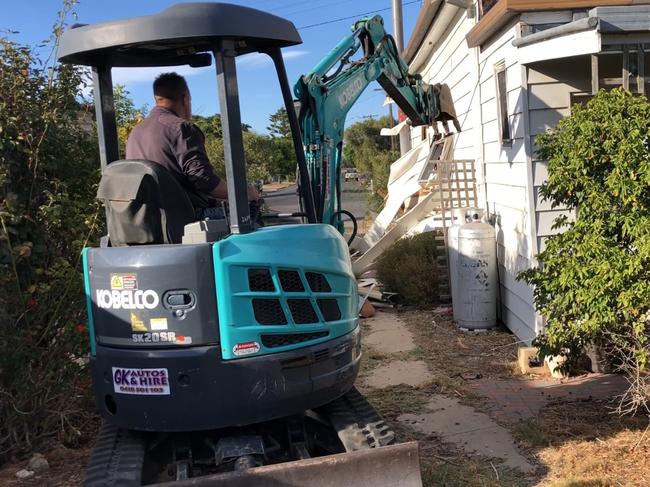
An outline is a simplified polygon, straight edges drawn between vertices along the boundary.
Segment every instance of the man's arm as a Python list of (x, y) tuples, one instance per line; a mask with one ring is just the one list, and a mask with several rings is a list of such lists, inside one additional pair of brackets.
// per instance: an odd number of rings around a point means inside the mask
[(227, 184), (222, 180), (220, 180), (216, 187), (211, 191), (210, 196), (217, 199), (221, 199), (224, 200), (228, 198)]
[[(199, 191), (216, 199), (228, 199), (228, 194), (227, 185), (225, 181), (216, 176), (210, 163), (204, 145), (204, 136), (199, 128), (190, 123), (184, 123), (181, 127), (181, 137), (178, 144), (177, 152), (177, 158), (181, 166), (182, 172), (188, 179)], [(247, 193), (248, 201), (254, 201), (259, 200), (260, 196), (255, 187), (249, 184)]]
[(227, 191), (225, 182), (220, 179), (215, 173), (209, 161), (205, 148), (203, 135), (199, 128), (188, 122), (180, 124), (177, 143), (176, 144), (176, 158), (180, 166), (181, 172), (199, 193), (221, 199), (227, 198)]
[[(219, 183), (210, 194), (213, 198), (220, 199), (227, 199), (228, 197), (227, 184), (221, 179)], [(247, 186), (247, 196), (249, 202), (256, 201), (260, 199), (260, 194), (252, 183)]]

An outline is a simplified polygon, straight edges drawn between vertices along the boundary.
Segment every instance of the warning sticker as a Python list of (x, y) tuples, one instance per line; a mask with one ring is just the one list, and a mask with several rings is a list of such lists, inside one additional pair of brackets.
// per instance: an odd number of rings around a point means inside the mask
[(164, 318), (151, 318), (150, 321), (150, 326), (152, 331), (156, 331), (167, 330), (168, 328), (167, 318), (162, 317)]
[(130, 315), (130, 319), (131, 323), (132, 331), (137, 332), (144, 332), (148, 331), (144, 322), (140, 319), (138, 317), (135, 313), (131, 312)]
[(187, 345), (192, 344), (192, 336), (176, 335), (176, 338), (175, 343), (181, 345)]
[(233, 348), (233, 354), (237, 356), (244, 356), (254, 354), (260, 352), (260, 347), (259, 343), (254, 341), (244, 342), (236, 344)]
[(137, 274), (130, 273), (128, 274), (111, 274), (111, 290), (133, 290), (137, 289)]
[(114, 388), (115, 393), (139, 395), (170, 395), (170, 386), (168, 369), (164, 368), (135, 369), (130, 368), (112, 367), (112, 372)]

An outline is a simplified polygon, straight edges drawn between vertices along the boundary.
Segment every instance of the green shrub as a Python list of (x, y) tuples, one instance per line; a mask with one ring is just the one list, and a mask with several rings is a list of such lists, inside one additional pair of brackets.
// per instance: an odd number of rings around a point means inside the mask
[(377, 277), (384, 287), (385, 291), (398, 293), (405, 299), (406, 303), (423, 307), (439, 302), (437, 257), (438, 253), (438, 248), (435, 240), (436, 232), (426, 232), (413, 236), (400, 239), (382, 254), (376, 263)]
[(621, 90), (600, 93), (584, 106), (572, 106), (572, 115), (562, 120), (555, 129), (537, 139), (539, 157), (548, 161), (548, 180), (541, 189), (542, 196), (556, 207), (564, 207), (575, 210), (575, 222), (565, 216), (558, 218), (554, 225), (563, 232), (548, 239), (545, 250), (539, 254), (537, 267), (523, 273), (520, 278), (533, 285), (536, 309), (548, 319), (545, 333), (536, 341), (544, 353), (558, 354), (566, 351), (572, 363), (586, 344), (595, 343), (614, 348), (622, 355), (619, 360), (634, 360), (642, 371), (646, 369), (649, 357), (648, 336), (650, 316), (650, 104), (645, 97), (638, 97)]
[[(79, 102), (85, 79), (77, 68), (49, 64), (28, 47), (20, 45), (7, 38), (0, 38), (0, 206), (0, 461), (22, 454), (54, 437), (65, 442), (74, 442), (78, 435), (82, 399), (89, 389), (85, 361), (88, 345), (80, 257), (82, 247), (95, 242), (101, 231), (100, 205), (95, 200), (99, 171), (96, 138), (82, 127), (89, 116), (84, 105)], [(54, 53), (62, 24), (55, 26), (55, 35), (51, 40)], [(61, 15), (63, 20), (74, 2), (68, 0)]]

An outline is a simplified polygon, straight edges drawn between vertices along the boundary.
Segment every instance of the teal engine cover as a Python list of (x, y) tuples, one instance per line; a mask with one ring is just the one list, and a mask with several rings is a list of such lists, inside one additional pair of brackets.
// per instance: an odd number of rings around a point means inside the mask
[(356, 281), (352, 271), (348, 247), (344, 239), (334, 227), (324, 224), (270, 226), (247, 234), (233, 235), (213, 245), (213, 256), (222, 358), (228, 360), (286, 351), (331, 340), (351, 332), (358, 326), (358, 298)]

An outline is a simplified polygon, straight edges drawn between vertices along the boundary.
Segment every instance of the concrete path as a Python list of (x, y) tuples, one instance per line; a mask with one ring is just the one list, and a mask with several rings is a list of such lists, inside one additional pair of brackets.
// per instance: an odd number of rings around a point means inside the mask
[[(433, 394), (425, 412), (417, 414), (403, 414), (396, 419), (416, 431), (426, 434), (434, 434), (440, 437), (442, 441), (455, 444), (469, 453), (482, 455), (492, 458), (503, 459), (506, 466), (530, 473), (535, 468), (519, 453), (509, 432), (495, 422), (486, 414), (477, 411), (470, 407), (460, 404), (456, 398)], [(379, 311), (376, 316), (365, 321), (371, 330), (363, 338), (365, 344), (380, 353), (394, 356), (393, 360), (372, 370), (361, 382), (362, 388), (379, 389), (402, 384), (418, 387), (431, 381), (433, 377), (424, 361), (398, 359), (397, 354), (416, 350), (416, 345), (413, 336), (402, 321), (393, 313)]]
[(435, 395), (426, 407), (427, 412), (419, 414), (404, 414), (398, 417), (398, 421), (424, 434), (435, 434), (444, 442), (453, 443), (468, 452), (482, 455), (487, 457), (503, 459), (505, 466), (518, 469), (524, 472), (532, 472), (535, 468), (516, 449), (513, 438), (507, 430), (496, 423), (486, 414), (478, 412), (472, 408), (461, 404), (456, 398), (439, 395)]
[[(378, 311), (374, 317), (368, 319), (364, 322), (370, 327), (370, 331), (363, 338), (364, 343), (379, 353), (389, 355), (412, 351), (416, 348), (413, 336), (402, 321), (398, 318), (395, 313)], [(376, 368), (362, 381), (362, 386), (377, 389), (404, 384), (416, 387), (428, 383), (433, 377), (424, 361), (408, 360), (393, 360), (387, 364)]]
[(380, 311), (372, 318), (365, 321), (370, 326), (371, 330), (363, 339), (364, 343), (380, 353), (388, 354), (413, 351), (416, 347), (413, 336), (406, 328), (404, 324), (395, 314)]
[(378, 367), (372, 371), (370, 375), (363, 380), (363, 386), (377, 389), (404, 384), (416, 387), (430, 382), (433, 378), (425, 362), (421, 361), (409, 361), (400, 360), (393, 361), (386, 365)]

